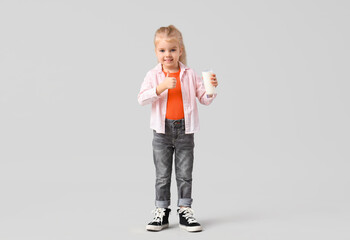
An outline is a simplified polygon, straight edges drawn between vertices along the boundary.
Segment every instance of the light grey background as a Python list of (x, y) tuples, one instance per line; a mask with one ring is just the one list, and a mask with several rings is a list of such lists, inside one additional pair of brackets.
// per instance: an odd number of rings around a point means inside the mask
[[(0, 239), (128, 239), (175, 239), (182, 238), (207, 239), (350, 239), (350, 214), (349, 140), (350, 129), (349, 94), (349, 41), (350, 5), (348, 1), (271, 1), (77, 1), (2, 1), (0, 6)], [(177, 227), (176, 202), (176, 190), (173, 183), (173, 202), (170, 229), (159, 233), (145, 232), (145, 224), (152, 219), (150, 212), (154, 206), (154, 171), (151, 146), (152, 134), (149, 128), (150, 106), (142, 107), (137, 104), (137, 95), (146, 72), (157, 64), (153, 46), (153, 36), (156, 28), (173, 24), (182, 31), (188, 56), (188, 65), (199, 73), (210, 66), (216, 71), (219, 80), (218, 97), (210, 107), (200, 106), (201, 131), (196, 136), (193, 205), (197, 218), (206, 229), (202, 233), (190, 235)]]

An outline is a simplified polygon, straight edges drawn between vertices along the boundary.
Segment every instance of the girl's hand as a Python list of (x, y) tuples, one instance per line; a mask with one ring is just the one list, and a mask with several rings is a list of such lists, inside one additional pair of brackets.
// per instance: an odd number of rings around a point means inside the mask
[(172, 89), (176, 87), (176, 78), (172, 77), (169, 77), (169, 72), (167, 72), (167, 75), (164, 81), (163, 82), (165, 88), (168, 89)]
[(219, 86), (218, 85), (218, 82), (216, 76), (217, 75), (213, 73), (211, 79), (211, 84), (215, 87)]
[(167, 89), (172, 89), (176, 87), (176, 78), (170, 77), (169, 76), (169, 72), (167, 72), (167, 75), (163, 82), (158, 85), (156, 89), (156, 94), (159, 95)]

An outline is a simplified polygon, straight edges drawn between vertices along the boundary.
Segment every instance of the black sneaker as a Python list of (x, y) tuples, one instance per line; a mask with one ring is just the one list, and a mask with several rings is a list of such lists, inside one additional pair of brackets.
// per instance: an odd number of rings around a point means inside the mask
[(153, 212), (155, 216), (154, 217), (152, 221), (146, 226), (146, 229), (149, 231), (159, 231), (169, 226), (169, 224), (168, 220), (171, 209), (167, 208), (156, 208)]
[(193, 216), (194, 212), (190, 207), (183, 207), (177, 210), (179, 215), (180, 225), (181, 228), (186, 230), (190, 232), (197, 232), (202, 231), (202, 227), (201, 226), (196, 220)]

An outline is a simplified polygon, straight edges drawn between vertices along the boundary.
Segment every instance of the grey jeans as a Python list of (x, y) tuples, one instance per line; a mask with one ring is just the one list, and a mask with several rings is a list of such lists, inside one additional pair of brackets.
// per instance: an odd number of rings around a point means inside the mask
[(191, 207), (192, 201), (191, 194), (192, 196), (192, 176), (194, 153), (194, 134), (185, 134), (185, 124), (184, 119), (178, 120), (170, 120), (166, 119), (165, 124), (165, 134), (157, 133), (154, 130), (154, 135), (152, 144), (153, 146), (153, 157), (156, 170), (156, 184), (155, 182), (156, 198), (155, 205), (158, 207), (167, 208), (170, 204), (170, 190), (173, 159), (173, 155), (175, 155), (175, 170), (178, 194), (178, 206), (186, 206)]

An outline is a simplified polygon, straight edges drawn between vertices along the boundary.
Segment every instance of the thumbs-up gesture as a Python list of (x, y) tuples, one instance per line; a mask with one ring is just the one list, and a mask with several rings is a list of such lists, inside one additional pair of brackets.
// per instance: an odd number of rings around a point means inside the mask
[(176, 78), (172, 77), (169, 77), (169, 72), (168, 70), (165, 78), (164, 81), (159, 84), (156, 89), (156, 94), (159, 95), (163, 92), (168, 89), (172, 89), (176, 87)]
[(164, 81), (163, 82), (165, 88), (168, 89), (172, 89), (176, 87), (176, 78), (172, 77), (169, 77), (170, 74), (169, 71), (167, 71), (167, 75)]

